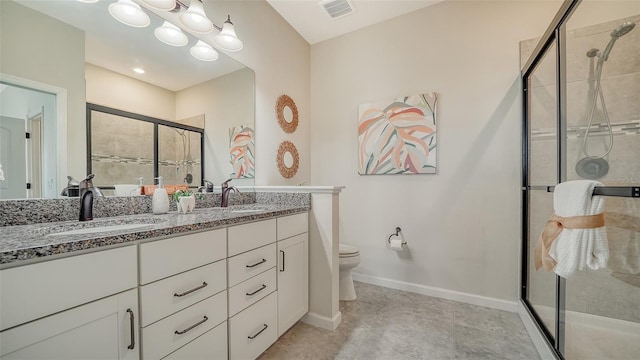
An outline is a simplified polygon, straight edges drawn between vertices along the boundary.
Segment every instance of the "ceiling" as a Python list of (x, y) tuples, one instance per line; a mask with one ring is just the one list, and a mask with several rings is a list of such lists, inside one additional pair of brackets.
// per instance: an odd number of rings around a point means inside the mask
[[(151, 19), (151, 24), (143, 29), (126, 26), (110, 16), (107, 7), (112, 1), (99, 1), (93, 5), (74, 0), (14, 0), (21, 4), (85, 31), (85, 62), (173, 91), (177, 91), (232, 72), (246, 67), (219, 51), (220, 57), (214, 62), (206, 62), (195, 59), (189, 54), (189, 48), (195, 44), (197, 40), (193, 35), (189, 35), (189, 45), (182, 47), (174, 47), (166, 45), (155, 38), (153, 31), (162, 24), (163, 20), (158, 12), (154, 17), (153, 11), (146, 11)], [(136, 66), (145, 69), (145, 74), (137, 74), (132, 71)], [(202, 37), (210, 36), (208, 43), (213, 44), (212, 38), (218, 33), (215, 31)], [(177, 14), (164, 13), (163, 17), (177, 17)], [(179, 23), (174, 19), (173, 24)]]
[(266, 0), (310, 45), (357, 30), (437, 3), (445, 0), (350, 0), (356, 11), (346, 16), (335, 19), (330, 18), (325, 11), (319, 4), (320, 0)]

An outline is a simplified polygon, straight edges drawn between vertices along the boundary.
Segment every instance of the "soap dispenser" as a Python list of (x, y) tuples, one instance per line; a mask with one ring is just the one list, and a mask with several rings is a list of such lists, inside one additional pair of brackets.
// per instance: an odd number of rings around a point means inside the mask
[(154, 179), (158, 179), (158, 184), (156, 189), (154, 190), (152, 198), (152, 210), (154, 214), (163, 214), (169, 212), (169, 201), (167, 192), (163, 184), (163, 177), (161, 176)]

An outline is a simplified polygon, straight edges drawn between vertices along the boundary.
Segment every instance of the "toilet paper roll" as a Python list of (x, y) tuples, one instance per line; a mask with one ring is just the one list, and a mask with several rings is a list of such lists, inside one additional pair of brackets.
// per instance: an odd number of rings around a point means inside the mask
[(402, 251), (403, 247), (402, 240), (401, 238), (395, 238), (390, 240), (389, 248), (394, 251)]

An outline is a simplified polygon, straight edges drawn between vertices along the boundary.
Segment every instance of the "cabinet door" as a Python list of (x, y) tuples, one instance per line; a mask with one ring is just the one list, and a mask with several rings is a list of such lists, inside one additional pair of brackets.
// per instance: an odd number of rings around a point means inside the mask
[(133, 289), (126, 292), (59, 313), (0, 333), (0, 356), (1, 360), (18, 359), (76, 359), (80, 360), (97, 359), (124, 359), (131, 360), (139, 358), (138, 343), (137, 302), (137, 290)]
[(278, 332), (279, 337), (301, 318), (308, 310), (308, 233), (304, 233), (278, 242)]

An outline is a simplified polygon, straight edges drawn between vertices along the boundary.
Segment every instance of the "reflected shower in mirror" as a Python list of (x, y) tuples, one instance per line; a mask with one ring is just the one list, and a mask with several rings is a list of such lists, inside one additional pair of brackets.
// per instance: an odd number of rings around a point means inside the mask
[[(139, 184), (150, 185), (155, 183), (153, 179), (161, 175), (166, 185), (186, 185), (195, 189), (203, 184), (202, 150), (204, 145), (204, 129), (96, 105), (87, 104), (88, 120), (88, 171), (95, 174), (94, 184), (104, 190), (112, 190), (118, 186)], [(187, 121), (196, 122), (204, 120), (204, 115)]]

